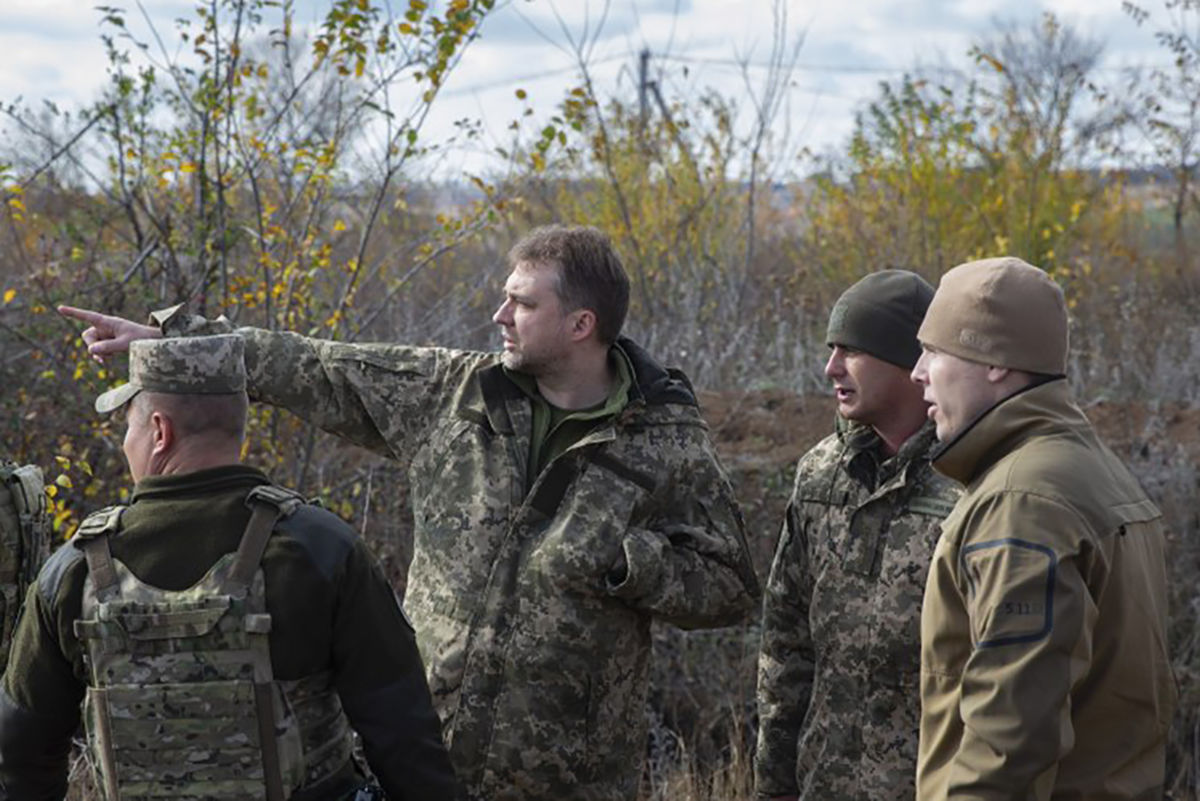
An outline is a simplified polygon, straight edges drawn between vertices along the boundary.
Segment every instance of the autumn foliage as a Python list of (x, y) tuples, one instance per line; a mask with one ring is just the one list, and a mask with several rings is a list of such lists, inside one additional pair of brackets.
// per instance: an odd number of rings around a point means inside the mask
[[(738, 98), (691, 86), (642, 109), (596, 85), (581, 54), (579, 79), (545, 120), (533, 112), (523, 88), (513, 96), (513, 138), (491, 171), (428, 181), (425, 168), (478, 141), (479, 129), (464, 121), (453, 139), (432, 139), (423, 128), (428, 112), (492, 9), (493, 0), (407, 1), (394, 10), (369, 0), (335, 0), (314, 29), (298, 31), (289, 5), (259, 0), (209, 0), (171, 31), (137, 32), (120, 8), (99, 10), (110, 80), (102, 96), (83, 110), (4, 108), (16, 138), (0, 151), (0, 455), (41, 464), (48, 473), (56, 536), (65, 541), (85, 515), (129, 494), (120, 449), (123, 423), (94, 415), (91, 400), (124, 377), (122, 364), (97, 365), (85, 357), (74, 326), (51, 312), (62, 301), (143, 319), (149, 311), (185, 301), (197, 313), (323, 337), (493, 347), (490, 321), (511, 240), (532, 225), (553, 221), (594, 224), (611, 234), (632, 276), (634, 293), (629, 332), (732, 409), (729, 416), (776, 409), (822, 392), (823, 328), (829, 303), (850, 283), (875, 268), (904, 267), (935, 281), (949, 267), (975, 257), (1012, 253), (1045, 268), (1064, 285), (1073, 315), (1071, 377), (1082, 404), (1123, 404), (1146, 413), (1125, 454), (1168, 515), (1173, 532), (1174, 645), (1183, 706), (1169, 757), (1174, 798), (1196, 797), (1200, 672), (1198, 480), (1187, 444), (1167, 436), (1171, 410), (1200, 408), (1200, 264), (1195, 253), (1200, 207), (1195, 183), (1200, 132), (1192, 96), (1170, 88), (1200, 76), (1200, 52), (1170, 24), (1176, 17), (1126, 5), (1138, 24), (1162, 26), (1179, 75), (1127, 75), (1125, 85), (1104, 86), (1097, 75), (1099, 47), (1052, 17), (999, 30), (973, 47), (971, 68), (953, 76), (912, 74), (881, 84), (840, 153), (791, 159), (777, 114), (789, 61), (781, 56), (761, 94)], [(754, 624), (718, 633), (659, 632), (645, 795), (656, 798), (750, 799), (747, 746), (753, 740)], [(256, 408), (246, 457), (355, 522), (402, 587), (410, 548), (404, 465), (376, 459), (314, 432), (286, 413)], [(716, 430), (752, 526), (761, 571), (768, 565), (796, 453), (747, 464), (728, 428)], [(1154, 133), (1152, 153), (1130, 145), (1136, 129)]]

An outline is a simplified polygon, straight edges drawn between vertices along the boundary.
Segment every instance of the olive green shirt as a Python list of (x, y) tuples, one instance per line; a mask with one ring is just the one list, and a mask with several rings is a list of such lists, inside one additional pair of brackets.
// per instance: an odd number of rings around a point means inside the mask
[(616, 378), (605, 401), (592, 407), (575, 410), (561, 409), (550, 404), (541, 394), (534, 376), (505, 368), (505, 373), (530, 399), (532, 407), (532, 429), (526, 486), (531, 486), (543, 468), (605, 421), (619, 414), (628, 403), (630, 389), (633, 385), (633, 370), (627, 355), (618, 346), (610, 348), (610, 362), (615, 372)]

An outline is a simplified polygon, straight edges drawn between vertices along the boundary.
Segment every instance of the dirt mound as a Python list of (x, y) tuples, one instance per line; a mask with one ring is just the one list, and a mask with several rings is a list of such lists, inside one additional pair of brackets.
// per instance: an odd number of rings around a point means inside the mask
[(785, 390), (774, 389), (733, 393), (698, 392), (702, 413), (712, 429), (714, 440), (727, 467), (734, 471), (751, 471), (774, 470), (793, 464), (813, 445), (833, 430), (835, 407), (834, 398), (824, 396), (803, 396)]

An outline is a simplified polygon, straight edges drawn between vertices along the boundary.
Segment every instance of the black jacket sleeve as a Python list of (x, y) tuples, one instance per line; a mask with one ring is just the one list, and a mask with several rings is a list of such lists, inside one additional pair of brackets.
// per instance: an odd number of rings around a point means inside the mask
[(391, 801), (448, 801), (461, 796), (441, 735), (439, 719), (433, 709), (423, 672), (419, 670), (395, 683), (361, 695), (342, 696), (343, 707), (351, 724), (360, 735), (370, 768)]
[(6, 689), (0, 688), (0, 799), (18, 801), (60, 801), (67, 791), (68, 761), (71, 737), (76, 725), (68, 725), (61, 717), (49, 718), (24, 708), (15, 702)]

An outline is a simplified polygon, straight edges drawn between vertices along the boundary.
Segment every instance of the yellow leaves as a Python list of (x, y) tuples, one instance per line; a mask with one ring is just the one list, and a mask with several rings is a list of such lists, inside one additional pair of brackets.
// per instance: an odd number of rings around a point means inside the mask
[(21, 196), (24, 190), (18, 185), (12, 185), (7, 188), (8, 194), (7, 205), (15, 221), (23, 221), (26, 208)]
[(198, 166), (193, 162), (187, 161), (180, 164), (179, 169), (182, 173), (189, 174), (196, 172)]
[(62, 473), (55, 478), (54, 484), (65, 489), (73, 489), (74, 485), (68, 474)]
[(333, 229), (334, 232), (343, 232), (347, 229), (347, 225), (342, 219), (338, 219), (334, 222)]
[(61, 534), (63, 539), (67, 539), (74, 531), (75, 525), (67, 525), (74, 521), (74, 512), (66, 505), (66, 499), (56, 499), (52, 497), (49, 505), (52, 529)]
[(13, 301), (17, 294), (17, 290), (14, 288), (9, 288), (3, 293), (2, 300), (3, 301), (1, 305), (7, 305)]
[(1072, 224), (1078, 221), (1083, 211), (1086, 207), (1087, 203), (1085, 199), (1080, 198), (1075, 201), (1070, 208), (1069, 219)]

